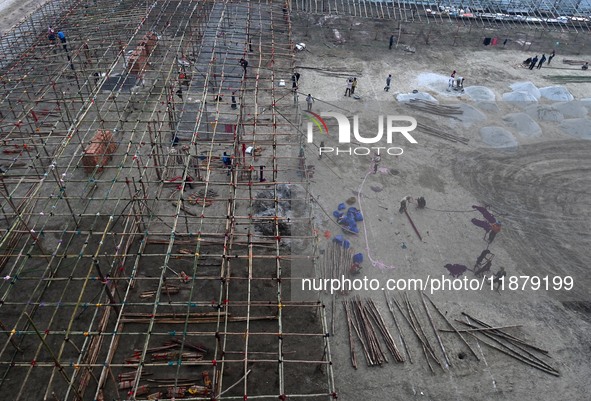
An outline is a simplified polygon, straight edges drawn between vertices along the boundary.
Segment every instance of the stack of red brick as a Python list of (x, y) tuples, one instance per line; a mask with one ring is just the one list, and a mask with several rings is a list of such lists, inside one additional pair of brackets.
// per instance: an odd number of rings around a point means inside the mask
[(144, 70), (147, 64), (149, 57), (153, 51), (158, 39), (157, 35), (153, 32), (149, 32), (142, 38), (140, 42), (136, 48), (132, 53), (129, 58), (128, 63), (128, 70), (132, 73), (138, 75)]
[(103, 167), (110, 161), (117, 148), (117, 143), (114, 141), (112, 133), (109, 131), (98, 130), (90, 144), (85, 150), (83, 158), (83, 165), (86, 173), (92, 173), (95, 169), (97, 165), (99, 166), (98, 171), (102, 171)]

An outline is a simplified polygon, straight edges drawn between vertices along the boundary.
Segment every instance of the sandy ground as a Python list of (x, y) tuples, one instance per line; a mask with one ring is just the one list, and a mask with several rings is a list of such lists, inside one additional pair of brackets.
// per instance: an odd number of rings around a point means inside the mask
[[(467, 350), (457, 339), (444, 332), (441, 336), (453, 360), (450, 370), (430, 372), (418, 343), (410, 343), (414, 364), (387, 364), (380, 368), (367, 368), (357, 342), (358, 371), (351, 368), (347, 328), (339, 296), (336, 300), (336, 330), (331, 344), (340, 400), (366, 399), (427, 400), (587, 400), (591, 387), (588, 380), (591, 351), (588, 334), (591, 324), (588, 234), (591, 181), (589, 103), (579, 101), (589, 96), (590, 84), (565, 85), (576, 101), (564, 105), (542, 97), (537, 103), (510, 103), (501, 101), (503, 93), (511, 92), (510, 84), (529, 81), (539, 88), (554, 85), (546, 76), (584, 74), (577, 68), (560, 63), (564, 55), (557, 55), (550, 68), (532, 71), (518, 65), (532, 53), (511, 49), (474, 47), (454, 50), (423, 47), (412, 53), (399, 50), (388, 51), (386, 40), (374, 40), (375, 35), (361, 23), (344, 44), (335, 45), (331, 27), (350, 27), (350, 20), (340, 25), (337, 18), (329, 28), (309, 29), (310, 35), (295, 38), (307, 44), (307, 51), (298, 53), (296, 65), (321, 69), (301, 68), (301, 91), (315, 96), (314, 112), (333, 111), (359, 116), (361, 126), (374, 133), (378, 114), (413, 115), (419, 122), (469, 139), (468, 146), (414, 132), (419, 144), (394, 143), (406, 149), (402, 156), (382, 156), (379, 173), (367, 175), (371, 165), (369, 156), (330, 155), (317, 161), (319, 137), (305, 150), (316, 168), (312, 190), (320, 205), (331, 214), (338, 204), (359, 193), (365, 220), (357, 236), (347, 235), (356, 251), (364, 253), (366, 260), (360, 277), (377, 278), (383, 283), (387, 278), (422, 278), (447, 275), (444, 264), (457, 263), (472, 267), (477, 256), (487, 245), (482, 239), (484, 232), (469, 221), (482, 216), (470, 210), (473, 204), (489, 205), (504, 227), (489, 249), (495, 254), (492, 272), (504, 266), (510, 276), (573, 276), (574, 287), (572, 291), (519, 289), (515, 291), (442, 291), (431, 296), (450, 319), (460, 319), (463, 311), (495, 325), (523, 325), (511, 332), (550, 350), (551, 360), (562, 376), (553, 378), (470, 339), (480, 356), (480, 363), (473, 357), (458, 359), (457, 355)], [(454, 68), (466, 79), (466, 86), (483, 86), (494, 92), (495, 102), (477, 102), (466, 94), (456, 97), (423, 84), (425, 74), (439, 74), (446, 78)], [(397, 93), (408, 93), (415, 89), (429, 93), (442, 104), (459, 105), (464, 111), (459, 120), (416, 111), (394, 100)], [(426, 197), (428, 210), (409, 209), (423, 240), (419, 240), (405, 216), (398, 213), (399, 200), (406, 195)], [(342, 235), (340, 228), (318, 207), (315, 217), (320, 230)], [(382, 291), (360, 293), (373, 298), (396, 334)], [(359, 100), (343, 96), (346, 87), (345, 78), (348, 73), (358, 79)], [(391, 92), (383, 91), (387, 74), (393, 75)], [(322, 137), (326, 146), (339, 146), (334, 136)], [(368, 252), (375, 261), (392, 268), (380, 269), (368, 261)], [(404, 325), (402, 329), (407, 339), (413, 339), (410, 329)], [(408, 295), (416, 302), (420, 302), (415, 292)]]
[(21, 1), (11, 0), (0, 0), (0, 35), (6, 32), (19, 21), (40, 5), (45, 3), (48, 0), (25, 0)]

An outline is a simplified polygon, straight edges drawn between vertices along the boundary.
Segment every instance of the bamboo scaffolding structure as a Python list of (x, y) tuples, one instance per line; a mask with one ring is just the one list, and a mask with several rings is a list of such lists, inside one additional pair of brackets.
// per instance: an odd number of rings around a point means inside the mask
[[(300, 216), (252, 216), (259, 191), (270, 191), (274, 205), (281, 202), (309, 204), (308, 175), (297, 177), (299, 157), (289, 153), (300, 112), (292, 103), (290, 92), (278, 88), (277, 82), (290, 76), (295, 66), (290, 19), (285, 19), (279, 3), (218, 1), (190, 2), (125, 0), (121, 2), (62, 0), (35, 8), (28, 19), (0, 39), (3, 57), (0, 61), (0, 149), (7, 155), (2, 179), (0, 261), (8, 285), (0, 286), (1, 309), (16, 307), (17, 313), (2, 321), (6, 339), (0, 345), (1, 387), (17, 375), (23, 378), (15, 390), (15, 399), (22, 399), (34, 388), (38, 370), (45, 369), (44, 399), (117, 399), (121, 380), (131, 398), (145, 393), (144, 378), (165, 367), (174, 378), (166, 386), (174, 393), (187, 384), (185, 366), (207, 366), (209, 362), (183, 358), (183, 364), (151, 363), (155, 339), (175, 333), (175, 342), (162, 347), (186, 356), (201, 352), (194, 338), (202, 338), (216, 364), (213, 369), (211, 394), (218, 399), (232, 399), (235, 392), (253, 393), (249, 374), (224, 384), (226, 364), (276, 363), (277, 384), (271, 395), (285, 394), (284, 364), (314, 364), (327, 371), (324, 396), (335, 393), (325, 310), (319, 302), (290, 302), (281, 288), (299, 278), (285, 276), (285, 264), (315, 259), (313, 254), (291, 255), (283, 247), (285, 241), (314, 238), (310, 209)], [(283, 338), (300, 336), (322, 346), (322, 356), (311, 354), (296, 361), (284, 357), (295, 351), (283, 348)], [(291, 333), (291, 314), (311, 309), (320, 311), (318, 322), (305, 333)], [(97, 160), (86, 157), (100, 130), (110, 132), (117, 146)], [(138, 341), (137, 364), (123, 364), (120, 345), (124, 341)], [(49, 24), (66, 32), (67, 44), (51, 44), (46, 33)], [(267, 179), (244, 178), (240, 172), (255, 170), (266, 167)], [(219, 157), (226, 150), (236, 161), (228, 175)], [(250, 296), (269, 283), (277, 290), (263, 299)], [(347, 253), (335, 256), (335, 273), (346, 270)], [(226, 351), (228, 338), (232, 338), (232, 352), (241, 352), (242, 359), (232, 359)], [(242, 77), (239, 58), (250, 59), (249, 73)], [(216, 287), (213, 306), (201, 286)], [(257, 147), (257, 155), (240, 155), (244, 145)], [(35, 364), (21, 363), (16, 353), (20, 348)], [(230, 108), (230, 90), (241, 100), (238, 109)], [(37, 337), (34, 347), (21, 349), (21, 340)], [(299, 233), (284, 234), (283, 225), (301, 226)], [(287, 198), (279, 193), (282, 186), (296, 187)], [(272, 355), (269, 339), (277, 345), (276, 358), (256, 359)], [(249, 326), (256, 319), (268, 329), (262, 331)], [(273, 228), (270, 234), (257, 231), (265, 224)], [(43, 358), (47, 350), (54, 357), (49, 361)], [(101, 26), (100, 36), (89, 33)], [(234, 342), (242, 338), (242, 352)], [(262, 344), (268, 351), (253, 351)], [(33, 320), (44, 329), (32, 328)], [(240, 273), (248, 265), (248, 275)]]

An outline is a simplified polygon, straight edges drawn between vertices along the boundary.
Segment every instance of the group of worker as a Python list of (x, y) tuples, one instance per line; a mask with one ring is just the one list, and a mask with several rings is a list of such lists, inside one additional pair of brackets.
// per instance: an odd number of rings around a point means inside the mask
[(457, 74), (456, 70), (453, 70), (453, 71), (450, 76), (448, 83), (448, 89), (454, 89), (459, 91), (463, 91), (465, 78)]
[[(483, 277), (491, 271), (492, 262), (495, 255), (489, 250), (489, 248), (495, 238), (501, 230), (501, 222), (494, 217), (488, 210), (487, 207), (477, 206), (476, 205), (472, 207), (481, 213), (487, 221), (472, 219), (472, 223), (485, 229), (485, 234), (483, 238), (488, 244), (486, 250), (485, 248), (477, 258), (474, 267), (472, 270), (476, 277)], [(498, 292), (506, 275), (505, 267), (500, 267), (498, 271), (493, 276), (493, 283), (496, 284), (496, 291)]]
[(50, 25), (48, 28), (47, 35), (49, 41), (52, 46), (56, 44), (56, 39), (59, 38), (63, 48), (66, 52), (68, 51), (67, 46), (67, 40), (65, 34), (62, 30), (60, 30), (56, 33), (55, 29)]
[(553, 50), (551, 54), (550, 54), (548, 58), (546, 57), (545, 52), (538, 60), (538, 55), (536, 55), (527, 59), (522, 63), (530, 69), (528, 70), (533, 70), (534, 68), (539, 69), (541, 69), (546, 60), (549, 66), (552, 60), (555, 56), (555, 50)]
[(407, 211), (407, 208), (409, 204), (414, 203), (416, 202), (418, 210), (419, 209), (424, 209), (426, 206), (426, 199), (422, 196), (417, 198), (416, 201), (410, 196), (406, 196), (401, 199), (400, 204), (399, 213), (403, 213)]

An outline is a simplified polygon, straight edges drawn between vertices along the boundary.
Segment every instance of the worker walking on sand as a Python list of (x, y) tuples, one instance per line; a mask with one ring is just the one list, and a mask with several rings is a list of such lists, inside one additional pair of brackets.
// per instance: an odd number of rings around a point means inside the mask
[(243, 69), (244, 75), (245, 78), (247, 74), (248, 61), (241, 57), (240, 62), (239, 62)]
[(312, 94), (308, 94), (306, 98), (307, 107), (307, 111), (311, 111), (312, 109), (312, 105), (314, 101), (314, 98), (310, 95)]
[(550, 55), (549, 54), (548, 61), (548, 66), (549, 66), (551, 62), (555, 55), (555, 51), (554, 49)]
[(378, 167), (381, 160), (381, 156), (376, 152), (372, 158), (372, 160), (371, 158), (373, 164), (372, 169), (372, 174), (376, 174), (377, 172)]
[(537, 66), (537, 69), (541, 69), (542, 66), (546, 60), (546, 58), (545, 54), (543, 54)]
[(384, 91), (388, 92), (390, 89), (391, 80), (392, 76), (390, 73), (386, 79), (386, 86), (384, 87)]
[(389, 49), (391, 50), (393, 46), (394, 40), (394, 35), (392, 35), (390, 36), (389, 45)]
[(535, 57), (531, 60), (529, 68), (531, 71), (535, 67), (537, 62), (538, 62), (538, 57), (536, 54)]

